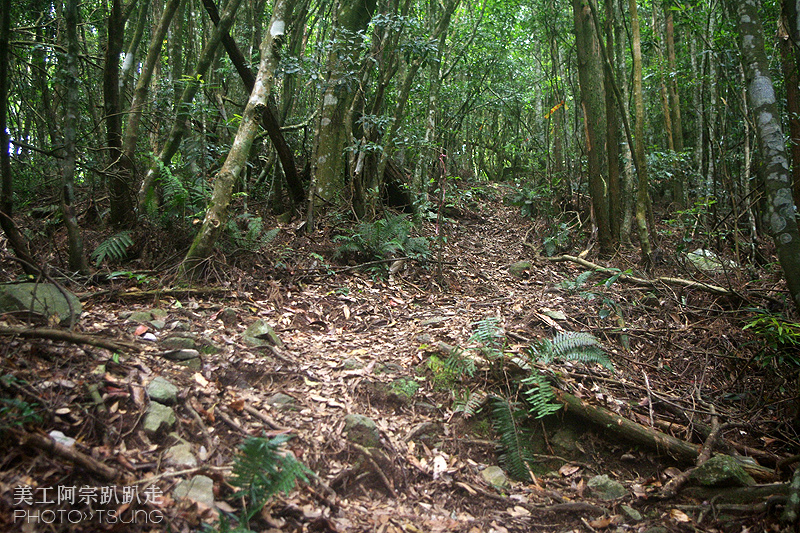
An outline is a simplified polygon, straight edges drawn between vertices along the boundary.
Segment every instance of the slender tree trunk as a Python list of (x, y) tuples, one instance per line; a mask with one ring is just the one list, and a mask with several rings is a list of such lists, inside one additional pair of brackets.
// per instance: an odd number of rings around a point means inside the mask
[[(674, 16), (669, 4), (665, 2), (665, 27), (668, 69), (668, 89), (670, 105), (670, 111), (672, 126), (672, 135), (675, 153), (681, 154), (684, 150), (684, 144), (680, 103), (680, 96), (678, 84), (678, 75), (674, 36)], [(685, 182), (686, 177), (680, 168), (676, 167), (674, 171), (674, 179), (673, 199), (679, 209), (683, 209), (686, 203)]]
[(635, 154), (638, 182), (636, 209), (636, 220), (642, 253), (643, 263), (648, 266), (651, 262), (652, 250), (648, 231), (647, 216), (649, 200), (648, 188), (649, 184), (644, 145), (644, 129), (645, 117), (642, 87), (642, 68), (641, 41), (638, 12), (636, 0), (630, 0), (629, 5), (631, 20), (631, 42), (633, 62), (633, 87), (634, 107), (636, 116), (635, 125)]
[[(607, 135), (608, 167), (610, 215), (610, 229), (613, 241), (619, 244), (621, 236), (621, 226), (623, 218), (621, 198), (620, 159), (620, 141), (619, 120), (617, 112), (617, 106), (614, 95), (613, 90), (606, 90)], [(609, 64), (605, 72), (605, 79), (606, 87), (611, 88), (615, 82), (614, 78), (616, 71), (614, 60), (614, 9), (610, 0), (605, 3), (605, 13), (606, 55)]]
[(192, 79), (185, 84), (180, 100), (176, 109), (176, 116), (166, 142), (157, 158), (151, 165), (139, 189), (138, 198), (140, 212), (154, 212), (157, 205), (153, 187), (161, 175), (161, 169), (169, 164), (178, 149), (187, 129), (187, 122), (190, 117), (190, 105), (200, 87), (200, 81), (205, 75), (215, 56), (221, 40), (223, 32), (227, 32), (233, 23), (235, 13), (240, 4), (241, 0), (230, 0), (215, 30), (201, 51)]
[(610, 228), (610, 215), (608, 193), (608, 165), (606, 145), (607, 139), (606, 97), (601, 46), (592, 15), (589, 0), (573, 0), (573, 11), (576, 34), (576, 43), (581, 95), (581, 102), (584, 118), (584, 126), (588, 163), (588, 180), (594, 215), (598, 230), (598, 239), (601, 254), (613, 254), (613, 243)]
[(13, 219), (13, 182), (10, 161), (11, 160), (8, 127), (9, 63), (10, 18), (11, 1), (5, 0), (0, 3), (0, 186), (0, 224), (16, 257), (23, 260), (23, 270), (29, 274), (36, 274), (35, 263), (31, 255), (27, 241), (23, 239)]
[(790, 35), (789, 30), (792, 26), (792, 18), (794, 18), (794, 24), (797, 25), (797, 8), (793, 0), (784, 0), (784, 7), (781, 21), (779, 25), (778, 39), (786, 94), (787, 110), (790, 139), (791, 173), (793, 184), (793, 194), (795, 205), (800, 205), (800, 76), (799, 72), (800, 66), (800, 43)]
[(83, 242), (75, 210), (74, 179), (76, 168), (76, 142), (79, 111), (78, 93), (79, 89), (78, 76), (78, 59), (80, 51), (77, 33), (79, 23), (78, 0), (65, 0), (64, 9), (67, 51), (59, 61), (64, 63), (62, 69), (65, 79), (62, 105), (64, 109), (63, 130), (64, 158), (61, 162), (62, 178), (62, 186), (61, 207), (68, 236), (68, 259), (69, 269), (74, 272), (89, 273), (88, 263), (84, 251)]
[(120, 78), (122, 81), (122, 88), (123, 92), (127, 91), (136, 61), (136, 54), (139, 46), (140, 46), (148, 16), (148, 11), (150, 0), (143, 0), (139, 8), (139, 13), (135, 29), (124, 58), (120, 74)]
[(164, 39), (171, 22), (177, 10), (181, 0), (167, 0), (160, 21), (154, 29), (146, 58), (139, 75), (130, 108), (127, 125), (125, 129), (122, 148), (122, 154), (119, 160), (115, 174), (119, 180), (126, 181), (126, 189), (133, 190), (136, 179), (135, 158), (140, 123), (154, 69), (161, 54)]
[(754, 0), (743, 2), (729, 0), (731, 9), (736, 11), (740, 47), (747, 81), (748, 99), (755, 119), (761, 163), (759, 169), (765, 185), (766, 207), (766, 226), (774, 240), (789, 291), (796, 308), (800, 311), (800, 238), (796, 218), (796, 208), (793, 201), (791, 186), (791, 178), (788, 168), (788, 155), (781, 127), (779, 107), (772, 82), (764, 45), (763, 30), (760, 19), (758, 2)]
[(207, 260), (211, 257), (215, 243), (228, 219), (228, 212), (234, 185), (247, 161), (253, 141), (258, 131), (258, 117), (265, 106), (274, 82), (274, 74), (279, 61), (279, 50), (285, 38), (287, 6), (290, 0), (275, 0), (268, 32), (262, 41), (260, 49), (261, 60), (254, 87), (243, 113), (237, 133), (230, 151), (214, 182), (214, 189), (201, 227), (180, 267), (182, 277), (192, 280), (199, 277)]

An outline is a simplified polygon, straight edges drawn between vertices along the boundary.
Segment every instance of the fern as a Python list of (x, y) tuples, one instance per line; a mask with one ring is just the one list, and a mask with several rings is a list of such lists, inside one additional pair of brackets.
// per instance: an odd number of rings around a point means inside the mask
[(530, 406), (529, 413), (539, 419), (554, 413), (561, 409), (561, 404), (553, 403), (555, 399), (555, 394), (550, 385), (541, 373), (534, 373), (521, 381), (522, 384), (529, 387), (524, 392), (525, 397)]
[(97, 248), (92, 252), (91, 257), (95, 262), (95, 266), (99, 267), (104, 260), (108, 259), (120, 261), (127, 256), (127, 250), (133, 245), (133, 241), (131, 237), (131, 231), (127, 230), (116, 233), (108, 238), (97, 246)]
[(517, 407), (508, 400), (494, 395), (491, 399), (493, 406), (492, 412), (494, 426), (500, 438), (501, 450), (499, 459), (511, 477), (523, 481), (530, 481), (530, 472), (527, 465), (526, 444), (530, 439), (529, 431), (525, 430), (520, 424), (520, 419), (526, 416), (526, 411)]
[(563, 332), (555, 335), (554, 339), (541, 341), (538, 345), (529, 348), (529, 353), (533, 359), (545, 363), (549, 363), (557, 359), (575, 361), (586, 363), (597, 363), (610, 370), (614, 370), (613, 364), (603, 350), (599, 340), (591, 334), (583, 332)]
[(367, 260), (374, 260), (387, 259), (403, 255), (414, 258), (425, 258), (429, 253), (427, 239), (422, 237), (411, 237), (412, 223), (402, 216), (391, 216), (371, 223), (360, 223), (351, 234), (335, 236), (334, 241), (338, 243), (336, 256), (340, 257), (347, 254), (352, 254), (364, 257)]
[(469, 340), (471, 342), (476, 342), (482, 345), (481, 350), (482, 354), (489, 359), (500, 359), (503, 355), (503, 344), (504, 334), (500, 324), (500, 319), (496, 317), (488, 317), (475, 324), (475, 328)]
[(287, 435), (281, 435), (271, 439), (251, 437), (246, 440), (240, 447), (240, 452), (233, 464), (231, 484), (241, 489), (237, 496), (245, 496), (250, 503), (251, 507), (244, 515), (244, 524), (259, 511), (270, 497), (279, 492), (287, 493), (293, 489), (298, 478), (308, 482), (307, 474), (313, 474), (308, 468), (294, 458), (291, 453), (281, 453), (281, 447), (291, 437)]
[(476, 369), (475, 360), (465, 354), (463, 349), (459, 347), (455, 347), (451, 351), (447, 358), (444, 360), (443, 365), (447, 372), (452, 375), (454, 380), (461, 380), (464, 376), (473, 377)]
[(487, 396), (483, 391), (473, 392), (466, 388), (463, 393), (456, 395), (453, 406), (453, 411), (462, 413), (467, 420), (480, 412), (487, 400)]
[[(260, 217), (254, 217), (252, 214), (246, 213), (229, 220), (226, 226), (228, 232), (238, 248), (252, 252), (256, 252), (260, 251), (268, 245), (278, 234), (281, 229), (275, 228), (265, 231), (263, 229), (263, 219)], [(244, 226), (243, 230), (239, 226)]]

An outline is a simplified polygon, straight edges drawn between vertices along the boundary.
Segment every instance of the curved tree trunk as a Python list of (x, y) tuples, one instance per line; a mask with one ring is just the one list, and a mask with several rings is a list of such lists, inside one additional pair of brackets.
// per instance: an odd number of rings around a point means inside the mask
[(279, 50), (285, 37), (287, 5), (289, 0), (275, 0), (268, 33), (262, 41), (260, 50), (261, 60), (254, 87), (246, 106), (235, 138), (230, 151), (214, 182), (214, 189), (201, 227), (180, 267), (181, 276), (190, 280), (196, 279), (202, 272), (204, 264), (211, 255), (217, 239), (228, 219), (228, 211), (234, 185), (247, 161), (253, 141), (258, 131), (257, 119), (266, 105), (268, 97), (274, 82), (274, 73), (279, 61)]
[(787, 151), (781, 127), (780, 114), (764, 47), (763, 30), (756, 1), (736, 2), (729, 0), (731, 9), (736, 11), (740, 48), (746, 75), (748, 100), (755, 120), (761, 163), (759, 170), (763, 177), (766, 199), (766, 226), (775, 242), (780, 263), (792, 298), (797, 309), (800, 310), (800, 237), (796, 220), (796, 209), (793, 201)]

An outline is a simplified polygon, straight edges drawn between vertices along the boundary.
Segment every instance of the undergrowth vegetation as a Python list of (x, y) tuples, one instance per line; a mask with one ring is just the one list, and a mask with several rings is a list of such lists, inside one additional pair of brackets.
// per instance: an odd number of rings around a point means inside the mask
[(334, 242), (338, 243), (336, 254), (338, 258), (353, 256), (358, 260), (367, 261), (374, 261), (404, 257), (423, 260), (429, 256), (428, 238), (412, 236), (413, 223), (405, 217), (400, 215), (390, 215), (385, 218), (370, 222), (363, 222), (347, 233), (334, 237)]

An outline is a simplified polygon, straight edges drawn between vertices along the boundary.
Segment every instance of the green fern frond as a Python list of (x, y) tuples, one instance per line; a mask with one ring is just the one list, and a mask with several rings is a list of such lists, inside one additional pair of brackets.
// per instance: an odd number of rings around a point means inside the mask
[(511, 477), (524, 481), (530, 481), (530, 472), (526, 463), (527, 459), (525, 450), (526, 444), (530, 439), (528, 434), (518, 422), (518, 418), (526, 417), (526, 411), (517, 407), (508, 400), (494, 395), (491, 399), (493, 406), (492, 411), (494, 427), (500, 437), (501, 451), (499, 459)]
[(98, 268), (105, 259), (117, 260), (118, 261), (124, 259), (127, 255), (127, 250), (133, 245), (133, 241), (131, 237), (131, 231), (126, 230), (117, 233), (108, 238), (97, 246), (97, 248), (92, 252), (91, 257), (95, 262), (95, 266)]
[(287, 435), (281, 435), (271, 439), (250, 437), (240, 447), (240, 452), (234, 462), (232, 473), (231, 484), (241, 490), (239, 495), (246, 496), (251, 505), (250, 509), (246, 515), (248, 519), (261, 509), (270, 497), (279, 492), (287, 493), (293, 489), (297, 479), (308, 480), (307, 475), (312, 474), (310, 470), (294, 458), (292, 454), (281, 450), (283, 444), (291, 437)]
[(487, 401), (487, 396), (483, 391), (473, 392), (468, 389), (464, 389), (463, 393), (455, 395), (457, 396), (453, 403), (453, 411), (462, 413), (467, 420), (479, 413)]
[(613, 364), (605, 353), (598, 339), (589, 333), (581, 332), (562, 332), (555, 335), (552, 340), (545, 340), (529, 349), (529, 353), (534, 360), (547, 363), (557, 359), (587, 363), (597, 363), (613, 371)]
[(459, 347), (455, 347), (444, 361), (444, 366), (447, 371), (453, 375), (456, 380), (461, 380), (466, 376), (470, 377), (474, 376), (476, 369), (475, 361), (470, 357), (466, 356), (464, 350)]
[(556, 412), (561, 408), (561, 404), (554, 403), (555, 395), (545, 376), (537, 372), (532, 374), (520, 382), (524, 385), (528, 387), (524, 392), (525, 398), (531, 406), (529, 410), (530, 414), (535, 416), (537, 419), (545, 417)]

